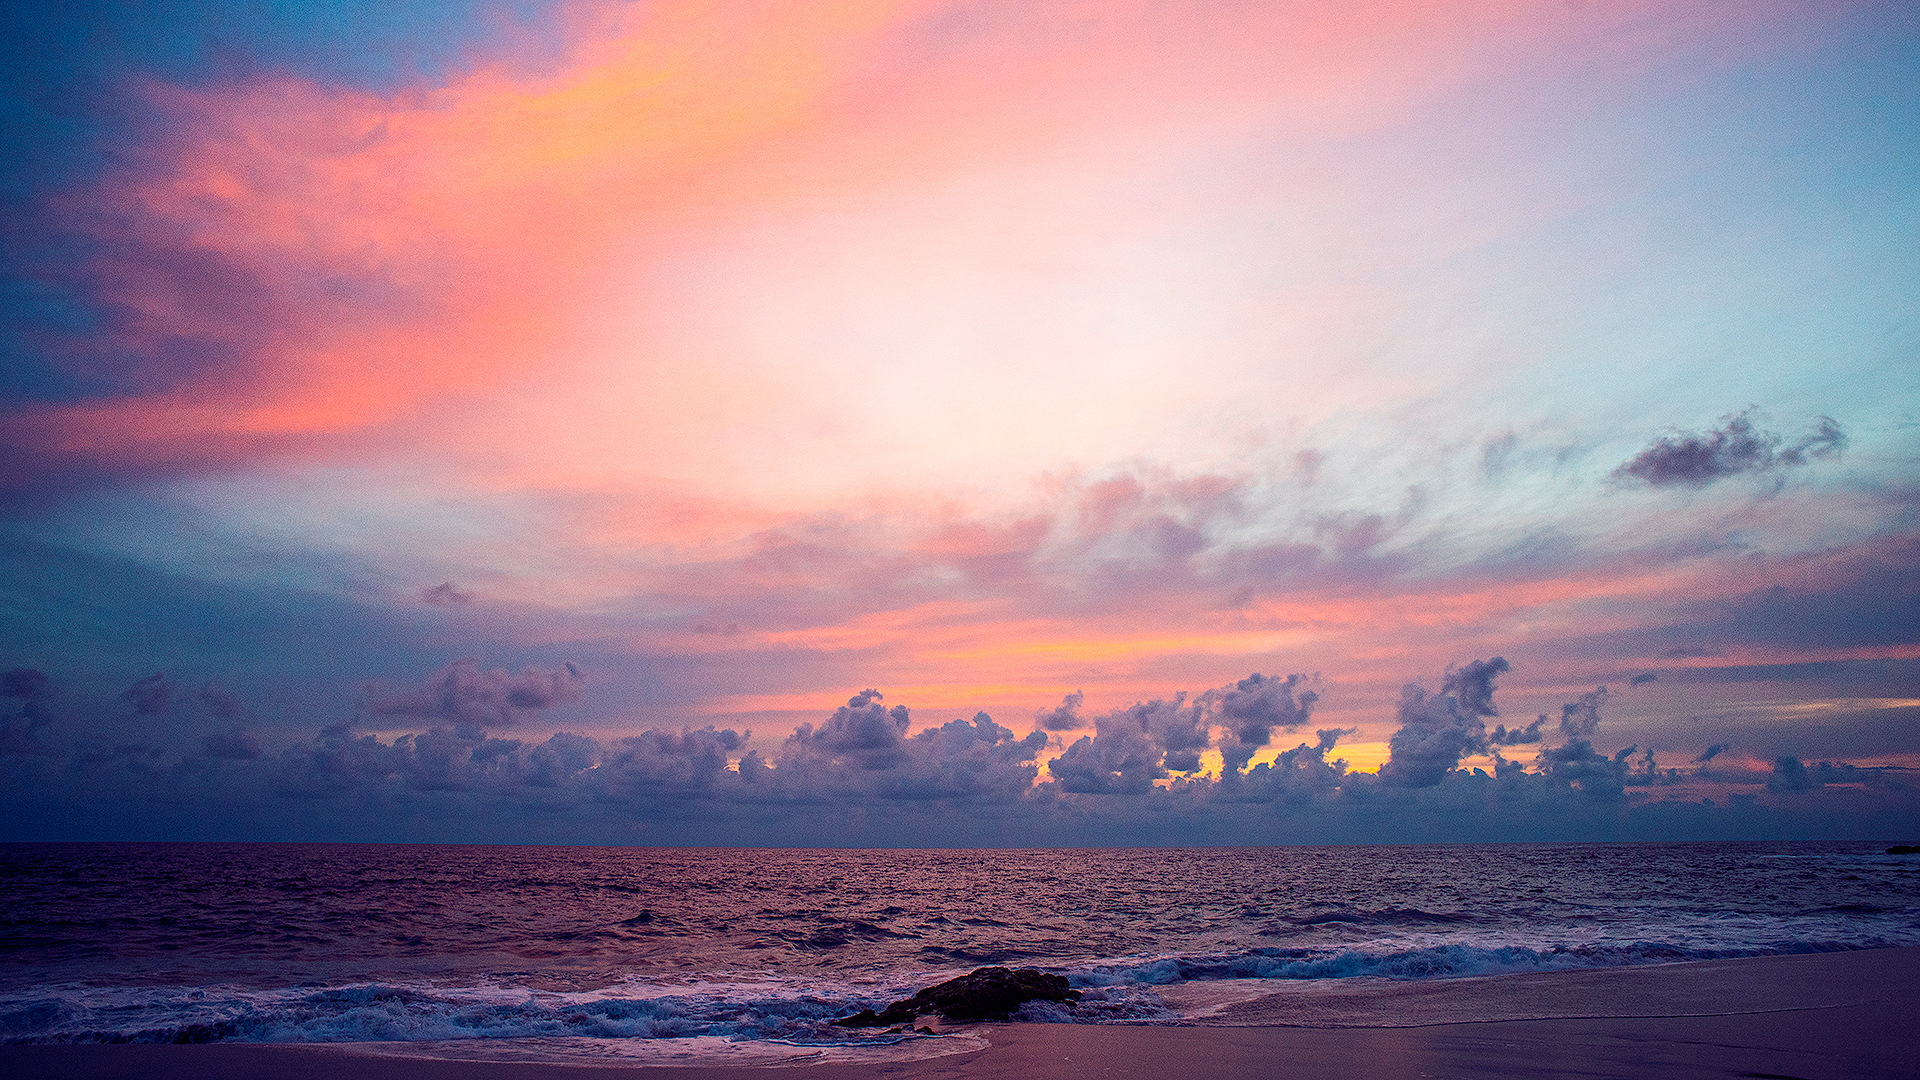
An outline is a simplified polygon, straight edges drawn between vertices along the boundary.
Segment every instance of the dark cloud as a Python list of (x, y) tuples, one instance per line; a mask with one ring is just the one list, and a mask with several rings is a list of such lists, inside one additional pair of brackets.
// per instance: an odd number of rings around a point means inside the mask
[[(597, 778), (611, 796), (640, 801), (674, 795), (709, 791), (735, 778), (729, 771), (729, 755), (739, 750), (745, 737), (733, 731), (710, 727), (676, 732), (649, 731), (636, 736), (622, 738), (603, 748), (575, 736), (561, 747), (555, 747), (547, 783), (569, 771), (578, 773), (590, 756), (597, 756), (601, 775)], [(515, 747), (503, 746), (499, 753), (510, 753)], [(572, 757), (570, 764), (562, 754)]]
[(1646, 671), (1634, 675), (1629, 681), (1629, 686), (1639, 686), (1655, 683), (1660, 675), (1655, 671)]
[(819, 802), (850, 798), (914, 801), (976, 799), (992, 802), (1018, 798), (1029, 789), (1038, 769), (1035, 759), (1048, 741), (1040, 730), (1020, 738), (982, 711), (969, 720), (959, 719), (907, 736), (911, 714), (905, 706), (883, 707), (879, 690), (868, 689), (853, 697), (817, 729), (806, 723), (795, 729), (771, 764), (751, 752), (738, 763), (738, 781), (750, 786), (753, 798), (786, 802)]
[(1664, 435), (1614, 471), (1615, 479), (1629, 479), (1655, 486), (1702, 486), (1742, 473), (1777, 470), (1805, 465), (1809, 460), (1834, 456), (1844, 449), (1848, 438), (1835, 420), (1822, 416), (1804, 437), (1783, 448), (1784, 437), (1758, 427), (1753, 420), (1757, 410), (1750, 409), (1723, 417), (1720, 426), (1704, 433)]
[(1496, 676), (1511, 669), (1502, 656), (1448, 670), (1441, 693), (1431, 696), (1415, 683), (1404, 686), (1398, 712), (1401, 727), (1389, 739), (1390, 756), (1379, 772), (1382, 782), (1413, 788), (1434, 786), (1457, 767), (1463, 757), (1486, 752), (1489, 745), (1483, 718), (1498, 715), (1492, 701)]
[(1041, 710), (1036, 713), (1035, 722), (1043, 730), (1056, 732), (1080, 729), (1085, 724), (1079, 715), (1079, 710), (1084, 700), (1084, 692), (1076, 690), (1063, 698), (1061, 705), (1051, 710)]
[(426, 603), (437, 606), (459, 606), (473, 603), (474, 595), (460, 589), (451, 582), (447, 581), (422, 590), (420, 597)]
[(129, 688), (121, 694), (121, 698), (133, 707), (135, 714), (141, 716), (151, 716), (164, 712), (171, 703), (177, 687), (161, 672), (138, 680)]
[(1095, 735), (1079, 739), (1049, 764), (1049, 772), (1064, 792), (1093, 794), (1140, 793), (1174, 773), (1191, 773), (1201, 769), (1203, 752), (1217, 746), (1223, 757), (1223, 774), (1236, 780), (1260, 747), (1268, 745), (1275, 729), (1291, 731), (1306, 723), (1319, 696), (1313, 691), (1297, 691), (1307, 676), (1270, 677), (1255, 673), (1232, 684), (1208, 690), (1192, 700), (1184, 691), (1171, 698), (1143, 701), (1095, 719)]
[(452, 662), (431, 677), (423, 688), (401, 694), (372, 690), (370, 706), (375, 715), (438, 721), (483, 728), (509, 726), (522, 712), (547, 708), (578, 697), (585, 676), (571, 663), (549, 670), (524, 669), (516, 675), (503, 670), (482, 671), (472, 658)]
[[(1049, 773), (1063, 792), (1089, 794), (1143, 794), (1151, 790), (1154, 781), (1169, 776), (1163, 762), (1166, 752), (1134, 717), (1122, 715), (1109, 715), (1096, 719), (1096, 735), (1078, 739), (1049, 764)], [(1153, 702), (1151, 706), (1163, 706), (1163, 702)]]
[(1864, 787), (1883, 787), (1888, 786), (1911, 787), (1911, 781), (1905, 777), (1909, 770), (1894, 768), (1862, 768), (1849, 763), (1824, 761), (1808, 764), (1796, 757), (1782, 756), (1775, 760), (1772, 772), (1766, 783), (1767, 790), (1777, 794), (1795, 794), (1813, 791), (1829, 785), (1858, 785)]
[(1683, 645), (1668, 648), (1660, 654), (1662, 659), (1676, 660), (1681, 659), (1710, 658), (1718, 654), (1702, 646), (1696, 645)]
[(217, 684), (209, 683), (199, 693), (199, 701), (215, 719), (228, 725), (227, 730), (206, 736), (202, 741), (202, 749), (211, 757), (229, 760), (252, 760), (261, 757), (263, 752), (260, 743), (247, 728), (249, 714), (244, 704), (237, 696)]
[(262, 748), (253, 735), (242, 729), (236, 728), (229, 731), (212, 734), (202, 739), (202, 749), (211, 757), (229, 760), (253, 760), (262, 756)]
[(1277, 755), (1272, 762), (1255, 765), (1244, 773), (1224, 770), (1218, 786), (1229, 798), (1258, 800), (1263, 802), (1301, 804), (1316, 799), (1329, 799), (1351, 777), (1344, 759), (1330, 761), (1326, 758), (1342, 737), (1357, 733), (1358, 728), (1317, 729), (1315, 744), (1301, 743)]
[(39, 739), (40, 729), (52, 720), (46, 704), (53, 693), (51, 681), (42, 671), (30, 668), (13, 668), (0, 673), (0, 699), (18, 700), (18, 707), (8, 705), (0, 715), (0, 754), (43, 754), (50, 751)]
[(1275, 729), (1292, 731), (1308, 722), (1319, 695), (1313, 691), (1295, 692), (1307, 676), (1293, 673), (1283, 679), (1254, 674), (1229, 686), (1208, 691), (1201, 700), (1210, 706), (1223, 728), (1218, 744), (1223, 756), (1223, 772), (1230, 773), (1243, 769), (1260, 747), (1267, 746)]
[(1706, 764), (1729, 749), (1728, 744), (1714, 744), (1709, 746), (1694, 760), (1696, 764)]
[(51, 681), (42, 671), (29, 668), (12, 668), (0, 674), (0, 698), (18, 699), (21, 703), (19, 716), (28, 723), (35, 725), (46, 723), (50, 718), (46, 712), (45, 704), (51, 693)]
[(1819, 416), (1813, 429), (1780, 452), (1775, 463), (1781, 466), (1797, 466), (1805, 464), (1811, 458), (1823, 458), (1836, 455), (1846, 448), (1848, 439), (1842, 427), (1830, 417)]
[(1600, 721), (1599, 710), (1607, 696), (1607, 687), (1601, 686), (1575, 700), (1563, 705), (1559, 728), (1562, 734), (1570, 738), (1582, 738), (1591, 736), (1597, 729)]
[(1488, 738), (1489, 745), (1496, 747), (1539, 743), (1542, 738), (1542, 729), (1549, 718), (1544, 714), (1539, 714), (1536, 719), (1524, 728), (1509, 729), (1503, 724), (1497, 725), (1495, 730)]
[(910, 721), (910, 711), (904, 706), (887, 707), (881, 704), (882, 692), (872, 688), (861, 691), (842, 706), (817, 729), (809, 724), (800, 725), (789, 739), (789, 746), (832, 760), (847, 762), (860, 769), (885, 769), (905, 759), (904, 740)]
[(1599, 798), (1616, 798), (1622, 795), (1629, 776), (1630, 765), (1628, 760), (1638, 748), (1630, 746), (1610, 756), (1596, 752), (1588, 739), (1575, 739), (1559, 746), (1542, 748), (1535, 761), (1539, 774), (1559, 783), (1577, 787), (1589, 796)]
[(1216, 714), (1239, 742), (1254, 746), (1266, 746), (1274, 729), (1292, 731), (1307, 722), (1320, 695), (1312, 691), (1294, 692), (1307, 677), (1301, 674), (1294, 674), (1281, 678), (1254, 673), (1230, 686), (1208, 691), (1201, 700), (1213, 706)]
[[(1510, 761), (1499, 750), (1522, 741), (1544, 742), (1545, 715), (1516, 732), (1485, 733), (1503, 657), (1451, 667), (1437, 695), (1408, 688), (1388, 770), (1358, 774), (1333, 753), (1354, 728), (1324, 728), (1266, 762), (1209, 776), (1188, 767), (1211, 745), (1230, 763), (1258, 740), (1308, 721), (1318, 696), (1300, 690), (1305, 677), (1250, 677), (1202, 693), (1142, 701), (1091, 719), (1094, 734), (1077, 740), (1049, 765), (1050, 781), (1038, 782), (1045, 730), (1018, 735), (981, 713), (912, 731), (910, 710), (866, 689), (817, 723), (801, 724), (771, 751), (749, 734), (715, 727), (658, 728), (610, 740), (562, 731), (541, 740), (501, 737), (471, 720), (483, 711), (514, 711), (512, 684), (551, 686), (559, 671), (542, 680), (482, 672), (470, 661), (444, 668), (428, 681), (434, 721), (428, 730), (386, 739), (343, 723), (272, 753), (246, 731), (246, 709), (230, 698), (203, 691), (200, 703), (228, 729), (173, 751), (144, 743), (85, 741), (55, 756), (42, 750), (0, 756), (10, 837), (40, 821), (39, 834), (65, 835), (50, 822), (117, 821), (138, 832), (159, 814), (193, 836), (533, 839), (632, 842), (634, 827), (654, 828), (647, 842), (981, 844), (1329, 842), (1755, 834), (1815, 820), (1853, 834), (1867, 824), (1920, 819), (1920, 799), (1907, 772), (1783, 758), (1769, 771), (1705, 768), (1725, 747), (1708, 747), (1692, 770), (1660, 768), (1650, 748), (1599, 749), (1594, 744), (1607, 695), (1599, 688), (1561, 707), (1558, 745), (1543, 745), (1530, 762)], [(1661, 793), (1683, 783), (1734, 792), (1723, 809)], [(0, 686), (44, 698), (48, 680), (20, 674)], [(1468, 749), (1493, 756), (1493, 773), (1458, 766)], [(526, 700), (553, 700), (550, 688)]]
[(1797, 647), (1830, 648), (1869, 645), (1902, 645), (1920, 642), (1920, 537), (1904, 536), (1839, 551), (1776, 563), (1774, 585), (1706, 608), (1722, 622), (1722, 632), (1734, 640)]

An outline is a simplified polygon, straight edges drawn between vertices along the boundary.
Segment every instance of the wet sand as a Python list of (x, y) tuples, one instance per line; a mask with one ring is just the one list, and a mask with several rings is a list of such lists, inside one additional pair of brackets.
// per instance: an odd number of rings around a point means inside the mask
[(1255, 986), (1180, 1026), (981, 1025), (970, 1029), (965, 1051), (916, 1061), (771, 1067), (650, 1067), (438, 1060), (384, 1055), (381, 1047), (252, 1045), (0, 1047), (0, 1075), (23, 1078), (206, 1078), (210, 1080), (611, 1080), (622, 1075), (655, 1080), (964, 1080), (1012, 1080), (1027, 1077), (1298, 1077), (1367, 1080), (1404, 1077), (1621, 1078), (1733, 1077), (1868, 1080), (1920, 1077), (1920, 949), (1883, 950), (1400, 984), (1344, 982), (1293, 986), (1251, 998)]

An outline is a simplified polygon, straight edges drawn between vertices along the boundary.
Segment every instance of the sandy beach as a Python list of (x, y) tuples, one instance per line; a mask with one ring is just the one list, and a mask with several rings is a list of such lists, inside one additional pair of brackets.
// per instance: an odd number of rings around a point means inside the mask
[(969, 1027), (963, 1051), (914, 1061), (736, 1066), (559, 1065), (534, 1061), (471, 1061), (420, 1056), (421, 1049), (361, 1045), (23, 1046), (0, 1048), (0, 1073), (21, 1078), (279, 1078), (283, 1080), (539, 1080), (626, 1075), (685, 1080), (745, 1080), (779, 1074), (801, 1080), (998, 1080), (1022, 1077), (1247, 1077), (1414, 1078), (1763, 1077), (1834, 1080), (1920, 1077), (1920, 1045), (1913, 1022), (1920, 1013), (1920, 949), (1906, 948), (1368, 986), (1357, 980), (1295, 986), (1214, 1006), (1211, 1012), (1180, 1025), (1083, 1026), (1026, 1024)]

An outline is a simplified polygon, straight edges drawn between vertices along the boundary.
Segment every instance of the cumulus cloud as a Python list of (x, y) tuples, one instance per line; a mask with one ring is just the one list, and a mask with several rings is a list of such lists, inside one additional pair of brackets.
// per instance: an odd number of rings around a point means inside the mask
[(853, 697), (818, 728), (802, 723), (784, 743), (771, 768), (754, 753), (739, 762), (739, 779), (753, 786), (758, 798), (813, 801), (853, 796), (912, 801), (947, 799), (1001, 800), (1019, 797), (1029, 789), (1039, 769), (1035, 760), (1048, 741), (1041, 730), (1020, 738), (982, 712), (907, 736), (911, 712), (904, 706), (883, 707), (879, 690), (868, 689)]
[[(432, 722), (427, 730), (389, 738), (339, 723), (272, 753), (247, 732), (245, 707), (211, 684), (199, 697), (206, 713), (226, 726), (183, 751), (81, 740), (62, 756), (43, 749), (8, 754), (0, 768), (12, 805), (91, 805), (81, 819), (147, 820), (139, 809), (207, 807), (207, 820), (250, 822), (277, 813), (284, 822), (368, 821), (375, 837), (437, 821), (442, 839), (483, 827), (489, 837), (574, 835), (600, 842), (631, 842), (633, 828), (672, 828), (675, 843), (1193, 843), (1619, 836), (1636, 819), (1712, 834), (1712, 804), (1657, 792), (1684, 783), (1736, 791), (1724, 813), (1748, 813), (1757, 793), (1782, 806), (1813, 808), (1870, 794), (1889, 815), (1912, 814), (1914, 794), (1904, 771), (1781, 758), (1770, 771), (1706, 769), (1724, 747), (1709, 747), (1692, 770), (1658, 768), (1652, 749), (1594, 747), (1607, 692), (1600, 687), (1560, 707), (1557, 745), (1547, 745), (1548, 716), (1516, 730), (1485, 731), (1505, 659), (1496, 657), (1449, 668), (1438, 694), (1407, 688), (1388, 765), (1378, 773), (1356, 772), (1334, 753), (1355, 728), (1327, 728), (1255, 765), (1244, 757), (1250, 747), (1308, 722), (1319, 695), (1301, 689), (1305, 676), (1253, 676), (1201, 693), (1143, 700), (1087, 720), (1093, 730), (1040, 769), (1049, 740), (1042, 723), (1020, 736), (983, 713), (919, 728), (909, 710), (870, 688), (774, 745), (710, 725), (600, 738), (562, 731), (540, 740), (502, 737), (473, 720), (558, 701), (576, 672), (486, 673), (469, 660), (438, 671), (407, 708)], [(9, 702), (10, 750), (48, 688), (44, 676), (19, 668), (0, 681)], [(1507, 760), (1500, 750), (1523, 742), (1541, 744), (1531, 761)], [(1493, 756), (1493, 773), (1459, 766), (1469, 752)], [(1224, 759), (1218, 776), (1195, 769), (1210, 746)]]
[(376, 715), (444, 722), (481, 728), (509, 726), (524, 711), (544, 709), (577, 698), (585, 676), (570, 662), (550, 671), (526, 668), (516, 675), (503, 670), (482, 671), (475, 659), (456, 660), (433, 675), (421, 689), (400, 693), (389, 693), (374, 689), (369, 706)]
[[(1155, 743), (1149, 732), (1136, 717), (1116, 714), (1097, 718), (1095, 735), (1078, 739), (1048, 765), (1049, 772), (1063, 792), (1088, 794), (1141, 794), (1151, 790), (1154, 781), (1169, 776), (1162, 763), (1167, 751)], [(1150, 706), (1164, 706), (1165, 702), (1153, 702)]]
[(1175, 773), (1194, 773), (1202, 768), (1203, 753), (1213, 747), (1221, 751), (1223, 775), (1238, 776), (1261, 747), (1268, 745), (1275, 729), (1291, 731), (1307, 722), (1318, 695), (1311, 691), (1296, 692), (1307, 676), (1270, 677), (1255, 673), (1240, 681), (1206, 691), (1192, 700), (1184, 690), (1171, 698), (1142, 701), (1094, 719), (1095, 735), (1079, 738), (1047, 766), (1061, 791), (1085, 794), (1141, 793)]
[(1327, 756), (1335, 747), (1340, 738), (1357, 733), (1357, 728), (1317, 729), (1314, 744), (1302, 743), (1277, 755), (1273, 761), (1255, 765), (1242, 775), (1226, 769), (1220, 780), (1220, 787), (1233, 798), (1296, 803), (1331, 797), (1342, 785), (1352, 781), (1345, 759), (1328, 760)]
[(1418, 684), (1405, 685), (1397, 712), (1401, 726), (1389, 739), (1390, 757), (1378, 774), (1383, 782), (1413, 788), (1437, 785), (1466, 756), (1487, 752), (1489, 742), (1483, 718), (1498, 715), (1492, 700), (1497, 676), (1511, 669), (1507, 660), (1498, 656), (1486, 661), (1475, 661), (1447, 672), (1441, 692), (1430, 696)]
[(1714, 744), (1709, 746), (1694, 760), (1696, 764), (1705, 764), (1710, 762), (1715, 758), (1729, 749), (1728, 744)]
[(1223, 771), (1229, 773), (1244, 769), (1258, 749), (1269, 744), (1274, 730), (1293, 731), (1307, 722), (1320, 695), (1311, 690), (1295, 693), (1307, 676), (1296, 673), (1283, 678), (1254, 674), (1229, 686), (1208, 691), (1201, 700), (1211, 706), (1224, 727), (1218, 744), (1223, 756)]
[(1041, 710), (1036, 713), (1035, 722), (1041, 729), (1053, 732), (1075, 730), (1085, 726), (1078, 712), (1084, 701), (1084, 692), (1076, 690), (1063, 698), (1061, 705), (1051, 710)]
[(910, 711), (904, 706), (887, 707), (881, 704), (882, 692), (872, 688), (861, 691), (842, 706), (816, 730), (811, 724), (802, 724), (789, 739), (789, 746), (803, 752), (811, 751), (828, 759), (844, 761), (862, 769), (880, 769), (890, 767), (904, 759), (903, 741), (910, 722)]
[(1719, 426), (1705, 433), (1678, 433), (1662, 437), (1614, 470), (1616, 480), (1633, 480), (1653, 486), (1680, 486), (1701, 487), (1740, 473), (1772, 471), (1805, 465), (1809, 460), (1834, 456), (1844, 449), (1848, 439), (1842, 427), (1830, 417), (1820, 416), (1811, 430), (1788, 446), (1783, 436), (1760, 428), (1754, 421), (1756, 408), (1724, 416)]
[(1524, 728), (1509, 729), (1503, 724), (1497, 725), (1495, 731), (1487, 737), (1489, 745), (1494, 747), (1519, 745), (1537, 743), (1542, 740), (1542, 729), (1549, 718), (1544, 714), (1539, 714), (1536, 719)]

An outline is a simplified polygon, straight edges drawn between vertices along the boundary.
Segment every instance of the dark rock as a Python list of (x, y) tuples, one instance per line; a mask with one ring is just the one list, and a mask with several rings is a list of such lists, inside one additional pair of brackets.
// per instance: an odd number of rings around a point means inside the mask
[(1920, 846), (1912, 845), (1895, 845), (1886, 849), (1886, 854), (1920, 854)]
[(936, 1014), (953, 1021), (1005, 1020), (1027, 1000), (1077, 1002), (1082, 994), (1069, 988), (1067, 978), (1033, 969), (1012, 970), (1004, 967), (987, 967), (922, 990), (911, 997), (894, 1002), (878, 1014), (870, 1008), (832, 1022), (839, 1027), (877, 1027), (909, 1022), (921, 1015)]

